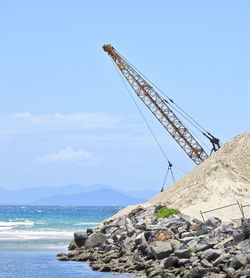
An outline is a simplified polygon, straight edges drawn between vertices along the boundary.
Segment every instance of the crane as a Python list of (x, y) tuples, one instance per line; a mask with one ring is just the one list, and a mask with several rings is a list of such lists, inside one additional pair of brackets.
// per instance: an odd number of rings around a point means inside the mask
[[(104, 50), (111, 57), (117, 67), (128, 82), (136, 94), (144, 103), (163, 126), (175, 140), (185, 152), (193, 161), (194, 163), (198, 165), (208, 158), (209, 156), (202, 146), (189, 130), (183, 123), (176, 115), (173, 110), (170, 106), (171, 98), (170, 102), (160, 95), (156, 90), (153, 85), (149, 82), (124, 58), (118, 53), (113, 46), (109, 44), (106, 44), (102, 46)], [(215, 137), (209, 132), (203, 132), (203, 135), (211, 142), (213, 147), (211, 152), (219, 149), (220, 147), (219, 139)]]

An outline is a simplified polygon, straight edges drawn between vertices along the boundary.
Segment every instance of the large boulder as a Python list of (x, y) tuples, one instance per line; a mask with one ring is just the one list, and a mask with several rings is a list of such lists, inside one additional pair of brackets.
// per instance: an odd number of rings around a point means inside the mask
[(171, 243), (167, 241), (154, 241), (149, 244), (149, 249), (150, 255), (156, 259), (163, 259), (169, 256), (173, 251), (173, 247)]
[(78, 248), (79, 246), (79, 248), (82, 247), (84, 245), (86, 240), (88, 236), (87, 233), (83, 232), (78, 232), (74, 233), (74, 241)]
[(222, 253), (222, 251), (220, 250), (210, 249), (208, 249), (203, 252), (202, 253), (200, 257), (201, 259), (205, 259), (210, 262), (213, 261), (215, 261)]
[(250, 240), (246, 241), (245, 241), (243, 245), (242, 243), (241, 249), (240, 247), (241, 253), (250, 255)]
[(72, 240), (69, 245), (68, 248), (69, 251), (72, 251), (76, 249), (77, 247), (77, 246), (74, 240)]
[(111, 224), (111, 225), (104, 226), (101, 230), (102, 233), (105, 234), (109, 235), (113, 234), (116, 230), (118, 230), (119, 227), (115, 224)]
[(242, 254), (239, 254), (235, 256), (231, 259), (230, 266), (230, 267), (236, 270), (238, 270), (240, 268), (245, 266), (250, 263), (250, 256)]
[(189, 270), (186, 272), (185, 273), (183, 277), (184, 278), (199, 278), (204, 277), (205, 274), (209, 272), (209, 270), (205, 268), (199, 267), (195, 267), (197, 268), (194, 268), (190, 270)]
[(250, 226), (246, 224), (244, 224), (241, 226), (236, 228), (233, 233), (234, 240), (233, 243), (236, 244), (240, 243), (240, 242), (250, 238)]
[(165, 241), (171, 239), (175, 237), (175, 234), (170, 230), (162, 230), (158, 232), (155, 236), (154, 240), (159, 241)]
[(215, 246), (218, 242), (216, 238), (202, 237), (196, 237), (187, 243), (188, 246), (195, 252), (199, 252), (204, 251)]
[(107, 238), (104, 234), (100, 233), (94, 233), (90, 235), (85, 242), (85, 248), (91, 249), (92, 248), (98, 247), (105, 243), (106, 243)]
[(190, 249), (178, 249), (180, 250), (176, 250), (174, 253), (175, 256), (181, 259), (187, 259), (191, 258), (192, 254), (192, 253)]
[(222, 265), (226, 264), (231, 257), (231, 255), (229, 254), (224, 254), (220, 255), (213, 263), (213, 267), (214, 265), (215, 267), (221, 264)]
[(179, 259), (178, 258), (174, 256), (169, 256), (171, 257), (166, 258), (161, 261), (161, 267), (167, 269), (170, 267), (177, 267), (179, 262)]
[(142, 233), (138, 234), (135, 238), (135, 244), (136, 246), (139, 245), (146, 243), (146, 239), (145, 238), (144, 233)]
[(130, 238), (135, 232), (135, 228), (131, 219), (127, 217), (125, 220), (125, 225), (127, 233), (127, 234)]
[(203, 259), (201, 262), (201, 266), (205, 268), (209, 268), (213, 267), (213, 264), (206, 259)]
[(207, 226), (213, 230), (214, 229), (220, 226), (221, 226), (222, 221), (217, 217), (212, 217), (210, 218), (205, 222), (206, 226)]

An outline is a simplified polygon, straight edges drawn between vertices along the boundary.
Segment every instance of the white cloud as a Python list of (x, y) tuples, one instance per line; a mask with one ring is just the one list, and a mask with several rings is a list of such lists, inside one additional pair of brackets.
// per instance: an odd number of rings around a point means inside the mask
[(28, 112), (22, 113), (17, 113), (6, 115), (0, 115), (0, 126), (3, 132), (9, 134), (22, 134), (42, 132), (51, 131), (66, 130), (83, 129), (106, 128), (111, 128), (121, 124), (122, 121), (120, 117), (115, 116), (105, 113), (84, 113), (64, 114), (58, 113), (35, 115)]
[(96, 127), (103, 127), (112, 126), (120, 123), (120, 118), (104, 113), (84, 113), (66, 114), (56, 113), (50, 114), (34, 115), (28, 112), (23, 113), (15, 113), (9, 115), (12, 120), (16, 120), (20, 122), (27, 122), (35, 124), (44, 125), (51, 125), (72, 124), (76, 124), (80, 125), (84, 128), (85, 127), (89, 128)]
[[(35, 115), (26, 111), (25, 113), (16, 113), (5, 115), (0, 115), (0, 141), (12, 142), (18, 146), (18, 144), (30, 148), (32, 145), (35, 150), (43, 150), (44, 157), (39, 158), (39, 162), (54, 162), (56, 154), (51, 154), (49, 150), (57, 148), (62, 151), (66, 146), (70, 146), (77, 150), (93, 150), (99, 153), (105, 153), (105, 149), (112, 153), (124, 148), (136, 149), (155, 148), (156, 146), (152, 137), (144, 126), (134, 123), (134, 119), (118, 117), (107, 113), (84, 113), (64, 114), (56, 113)], [(95, 158), (88, 163), (96, 164), (99, 160)], [(65, 156), (69, 151), (65, 153), (63, 152)]]
[(10, 117), (18, 119), (29, 119), (33, 117), (34, 116), (30, 113), (28, 112), (25, 112), (21, 113), (14, 113), (9, 115)]
[(43, 163), (47, 163), (66, 162), (89, 162), (93, 159), (93, 155), (90, 153), (84, 150), (76, 150), (70, 147), (69, 147), (55, 153), (48, 154), (38, 158), (37, 161)]

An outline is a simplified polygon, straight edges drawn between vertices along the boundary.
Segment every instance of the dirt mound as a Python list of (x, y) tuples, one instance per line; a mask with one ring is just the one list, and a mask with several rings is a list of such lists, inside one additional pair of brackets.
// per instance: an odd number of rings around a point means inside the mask
[[(236, 203), (238, 201), (244, 205), (250, 204), (250, 134), (244, 134), (238, 136), (223, 146), (220, 150), (215, 153), (208, 159), (180, 180), (152, 199), (146, 205), (161, 202), (171, 207), (178, 208), (184, 213), (196, 217), (201, 218), (200, 210), (204, 211)], [(206, 218), (214, 215), (218, 216), (224, 220), (229, 220), (236, 219), (241, 217), (239, 208), (236, 204), (235, 206), (204, 214)], [(250, 217), (250, 207), (245, 207), (246, 216)]]

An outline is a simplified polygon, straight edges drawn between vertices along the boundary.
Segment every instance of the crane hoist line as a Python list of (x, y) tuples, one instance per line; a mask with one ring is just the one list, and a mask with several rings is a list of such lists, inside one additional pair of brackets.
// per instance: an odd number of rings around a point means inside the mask
[[(186, 126), (176, 115), (173, 110), (177, 110), (173, 108), (175, 104), (173, 100), (169, 98), (167, 100), (157, 92), (155, 86), (150, 82), (140, 73), (123, 57), (109, 44), (105, 44), (103, 47), (104, 51), (108, 53), (114, 62), (136, 94), (144, 103), (163, 126), (192, 160), (198, 165), (208, 158), (209, 156), (202, 146)], [(210, 133), (208, 132), (178, 106), (180, 114), (190, 122), (212, 143), (212, 150), (210, 154), (214, 151), (218, 150), (220, 147), (219, 139), (215, 137)]]

